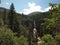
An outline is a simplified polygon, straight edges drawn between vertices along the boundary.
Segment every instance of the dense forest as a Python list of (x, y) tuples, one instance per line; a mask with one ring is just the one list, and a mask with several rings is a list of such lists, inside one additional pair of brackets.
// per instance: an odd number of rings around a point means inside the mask
[(26, 15), (22, 13), (23, 14), (16, 13), (15, 8), (13, 2), (10, 7), (10, 9), (5, 9), (7, 8), (0, 7), (0, 45), (60, 45), (60, 4), (54, 4), (50, 3), (49, 5), (51, 8), (49, 11), (45, 12), (32, 12), (31, 14), (27, 15)]

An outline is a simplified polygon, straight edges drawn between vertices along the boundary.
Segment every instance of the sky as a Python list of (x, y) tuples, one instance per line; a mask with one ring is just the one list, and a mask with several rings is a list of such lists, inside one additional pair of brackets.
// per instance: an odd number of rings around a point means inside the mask
[(44, 12), (48, 11), (51, 7), (50, 8), (49, 3), (60, 3), (60, 0), (1, 0), (0, 8), (1, 7), (3, 7), (9, 9), (11, 4), (12, 3), (13, 3), (15, 7), (15, 11), (19, 13), (23, 13), (27, 15), (33, 12), (37, 12), (36, 11), (40, 12)]

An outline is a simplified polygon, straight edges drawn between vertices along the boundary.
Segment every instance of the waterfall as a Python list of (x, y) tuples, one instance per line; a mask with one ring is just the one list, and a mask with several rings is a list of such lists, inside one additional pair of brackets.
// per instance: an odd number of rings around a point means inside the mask
[(34, 20), (34, 26), (33, 31), (33, 35), (36, 36), (37, 34), (36, 24)]

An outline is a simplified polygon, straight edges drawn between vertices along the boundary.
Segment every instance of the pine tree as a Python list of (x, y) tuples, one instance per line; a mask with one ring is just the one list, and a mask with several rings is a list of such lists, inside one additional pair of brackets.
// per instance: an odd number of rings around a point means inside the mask
[(8, 16), (8, 21), (9, 19), (8, 23), (9, 21), (8, 25), (10, 25), (8, 27), (12, 30), (14, 31), (12, 32), (17, 32), (18, 34), (19, 30), (19, 24), (17, 20), (17, 16), (15, 11), (14, 8), (15, 10), (13, 2), (10, 7), (9, 15)]

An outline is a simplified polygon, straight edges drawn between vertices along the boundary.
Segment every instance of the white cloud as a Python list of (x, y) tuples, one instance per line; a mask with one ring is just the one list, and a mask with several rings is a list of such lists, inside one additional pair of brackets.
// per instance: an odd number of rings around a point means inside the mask
[(27, 9), (23, 9), (22, 12), (19, 13), (23, 13), (26, 14), (26, 15), (31, 13), (34, 12), (38, 11), (39, 12), (45, 12), (49, 10), (50, 8), (51, 10), (51, 7), (45, 8), (47, 9), (42, 10), (42, 7), (38, 5), (35, 4), (37, 3), (28, 3), (28, 8)]
[(48, 7), (45, 9), (45, 12), (50, 10), (48, 9), (51, 9), (51, 7)]

